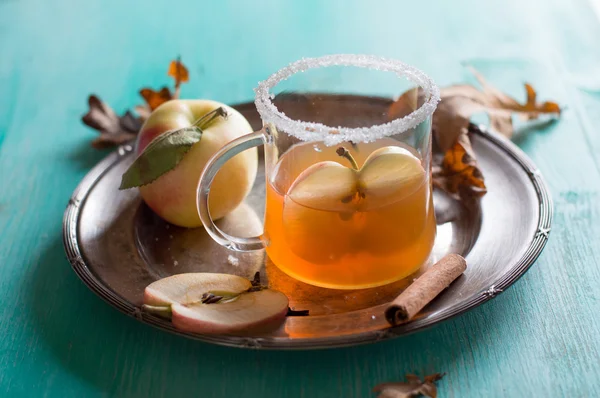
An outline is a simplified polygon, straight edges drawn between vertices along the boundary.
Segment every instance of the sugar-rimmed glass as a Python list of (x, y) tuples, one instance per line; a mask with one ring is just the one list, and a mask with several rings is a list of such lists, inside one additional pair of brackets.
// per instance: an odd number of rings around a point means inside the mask
[[(211, 237), (223, 246), (239, 251), (265, 249), (273, 262), (290, 276), (307, 283), (324, 287), (346, 289), (373, 287), (396, 281), (415, 271), (427, 260), (433, 245), (436, 230), (431, 187), (431, 116), (439, 100), (439, 92), (432, 80), (418, 70), (399, 61), (364, 55), (334, 55), (296, 61), (257, 86), (255, 104), (263, 122), (263, 129), (233, 141), (221, 149), (206, 166), (198, 187), (198, 210), (201, 219)], [(261, 236), (243, 238), (227, 235), (216, 226), (210, 216), (208, 201), (211, 183), (222, 164), (245, 149), (264, 144), (266, 184), (267, 188), (264, 232)], [(421, 87), (422, 95), (406, 96), (402, 106), (390, 108), (394, 97), (414, 87)]]

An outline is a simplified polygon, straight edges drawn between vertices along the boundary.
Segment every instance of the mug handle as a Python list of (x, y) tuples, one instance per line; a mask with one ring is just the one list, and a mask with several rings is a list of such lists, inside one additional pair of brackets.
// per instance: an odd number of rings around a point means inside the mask
[(209, 235), (219, 244), (231, 250), (238, 251), (250, 251), (264, 249), (266, 245), (261, 236), (257, 236), (246, 238), (235, 237), (225, 233), (216, 226), (210, 214), (208, 206), (208, 202), (210, 191), (210, 187), (219, 169), (225, 162), (241, 152), (248, 149), (262, 145), (267, 144), (267, 135), (264, 128), (262, 129), (235, 139), (224, 146), (212, 156), (203, 171), (197, 189), (197, 210), (201, 221)]

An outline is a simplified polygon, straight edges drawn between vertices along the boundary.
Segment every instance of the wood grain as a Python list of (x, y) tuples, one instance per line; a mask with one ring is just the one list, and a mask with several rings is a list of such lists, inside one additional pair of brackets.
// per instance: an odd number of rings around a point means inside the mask
[[(401, 379), (405, 373), (448, 372), (440, 384), (441, 397), (600, 396), (600, 265), (598, 260), (600, 229), (600, 87), (600, 20), (586, 0), (540, 0), (395, 2), (386, 0), (376, 6), (356, 0), (285, 2), (274, 1), (156, 2), (1, 0), (0, 13), (0, 303), (0, 397), (150, 397), (173, 396), (330, 397), (368, 397), (374, 384)], [(165, 72), (170, 60), (180, 54), (191, 71), (191, 83), (182, 88), (185, 97), (208, 97), (231, 103), (249, 100), (257, 81), (297, 58), (337, 52), (364, 52), (399, 58), (425, 70), (441, 85), (472, 79), (460, 63), (472, 63), (494, 84), (523, 99), (522, 81), (533, 83), (542, 98), (555, 99), (568, 106), (562, 120), (539, 133), (522, 129), (515, 140), (541, 168), (555, 196), (555, 220), (550, 242), (538, 262), (516, 285), (488, 304), (433, 329), (390, 342), (338, 350), (306, 352), (256, 352), (210, 346), (159, 332), (118, 313), (88, 291), (70, 270), (60, 242), (62, 214), (69, 196), (86, 171), (104, 155), (88, 149), (94, 134), (79, 122), (89, 93), (95, 92), (120, 111), (140, 101), (135, 90), (149, 83), (156, 87), (170, 82)]]

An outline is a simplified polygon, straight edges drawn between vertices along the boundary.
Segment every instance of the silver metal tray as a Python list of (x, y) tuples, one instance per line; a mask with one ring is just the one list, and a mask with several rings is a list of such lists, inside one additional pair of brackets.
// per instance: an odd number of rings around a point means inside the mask
[[(439, 192), (435, 192), (438, 232), (433, 256), (434, 260), (449, 252), (464, 254), (469, 267), (466, 272), (410, 322), (391, 328), (383, 315), (386, 305), (404, 289), (414, 276), (384, 287), (347, 291), (314, 287), (292, 279), (277, 269), (263, 252), (233, 253), (213, 242), (203, 229), (184, 229), (167, 224), (145, 206), (135, 190), (117, 191), (121, 175), (134, 159), (130, 145), (121, 146), (92, 169), (75, 190), (65, 211), (63, 231), (65, 250), (75, 272), (89, 288), (118, 310), (143, 322), (174, 333), (212, 343), (240, 347), (282, 349), (308, 349), (346, 346), (389, 339), (420, 330), (462, 313), (495, 297), (523, 275), (539, 255), (548, 239), (552, 215), (551, 197), (537, 168), (513, 143), (475, 126), (471, 132), (473, 146), (488, 187), (488, 193), (478, 202), (458, 203)], [(140, 310), (144, 288), (153, 281), (174, 274), (188, 272), (226, 272), (250, 278), (257, 271), (261, 272), (263, 281), (289, 296), (291, 308), (310, 310), (310, 316), (287, 318), (280, 328), (241, 335), (199, 335), (178, 331), (167, 321)], [(260, 234), (264, 207), (264, 170), (260, 169), (254, 188), (244, 204), (218, 223), (223, 230), (240, 236)], [(252, 102), (236, 106), (257, 130), (261, 123)], [(355, 96), (357, 110), (364, 106), (388, 108), (389, 100)], [(335, 115), (337, 101), (331, 100), (327, 114)], [(230, 254), (240, 261), (235, 267), (228, 259)], [(297, 102), (287, 106), (304, 106)]]

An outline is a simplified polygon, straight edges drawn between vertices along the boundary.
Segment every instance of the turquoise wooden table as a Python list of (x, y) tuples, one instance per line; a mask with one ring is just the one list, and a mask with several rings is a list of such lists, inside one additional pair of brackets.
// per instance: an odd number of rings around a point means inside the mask
[[(600, 397), (600, 133), (600, 6), (584, 0), (424, 1), (420, 2), (302, 1), (86, 1), (0, 0), (0, 397), (183, 397), (369, 397), (374, 384), (402, 379), (405, 373), (448, 372), (439, 385), (441, 397)], [(515, 141), (541, 168), (555, 197), (555, 219), (550, 241), (539, 260), (523, 278), (492, 302), (425, 332), (379, 344), (327, 351), (271, 352), (223, 348), (177, 337), (145, 326), (110, 307), (79, 282), (64, 256), (61, 239), (61, 217), (70, 194), (89, 168), (106, 155), (88, 147), (95, 134), (80, 123), (88, 93), (95, 92), (121, 112), (139, 101), (136, 90), (145, 85), (171, 84), (164, 72), (169, 61), (181, 53), (191, 72), (191, 83), (183, 87), (183, 97), (207, 97), (230, 103), (251, 100), (255, 83), (298, 57), (337, 53), (370, 53), (402, 59), (423, 69), (441, 85), (471, 80), (462, 63), (472, 63), (495, 85), (522, 99), (522, 81), (532, 82), (542, 98), (553, 99), (569, 107), (560, 122), (541, 132), (521, 131)]]

